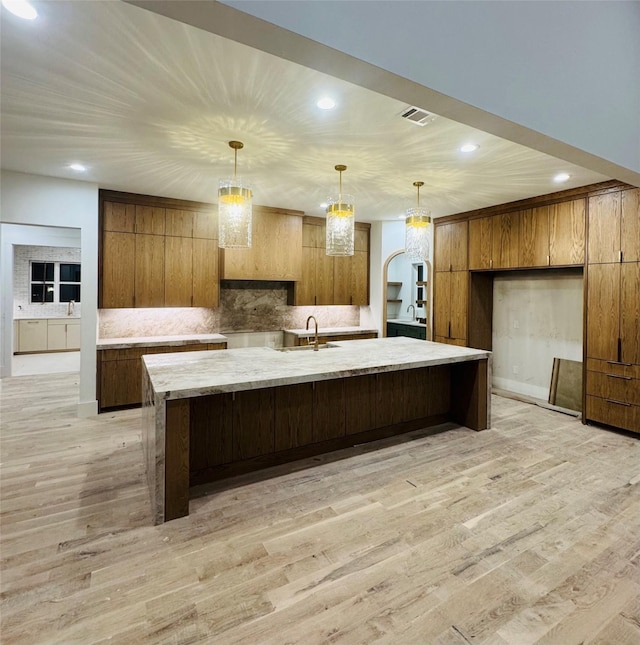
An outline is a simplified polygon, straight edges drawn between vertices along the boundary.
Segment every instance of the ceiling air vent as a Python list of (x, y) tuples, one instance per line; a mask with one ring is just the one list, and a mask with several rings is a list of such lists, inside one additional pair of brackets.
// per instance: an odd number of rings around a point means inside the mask
[(420, 108), (414, 106), (410, 106), (403, 111), (401, 117), (419, 126), (424, 126), (436, 119), (436, 115), (430, 113)]

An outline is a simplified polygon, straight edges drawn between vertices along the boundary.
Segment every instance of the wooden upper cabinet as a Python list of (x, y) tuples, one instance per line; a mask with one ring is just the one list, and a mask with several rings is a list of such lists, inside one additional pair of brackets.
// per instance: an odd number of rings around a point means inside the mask
[(620, 264), (607, 263), (590, 265), (588, 270), (587, 293), (587, 357), (592, 358), (611, 361), (618, 361), (618, 344), (620, 321)]
[(194, 212), (187, 210), (182, 210), (167, 208), (165, 211), (165, 235), (169, 236), (192, 237), (193, 235), (193, 228)]
[(99, 306), (103, 308), (130, 308), (135, 306), (135, 235), (131, 233), (104, 231), (102, 235), (100, 299)]
[(469, 220), (469, 231), (468, 235), (469, 239), (469, 270), (491, 269), (492, 247), (492, 217), (482, 217)]
[(192, 258), (193, 252), (193, 240), (187, 237), (166, 236), (164, 241), (165, 245), (164, 252), (164, 307), (188, 307), (192, 306), (193, 274)]
[(213, 308), (219, 306), (219, 254), (218, 243), (216, 239), (209, 239), (193, 238), (192, 261), (193, 270), (192, 277), (192, 306), (197, 307)]
[(292, 214), (264, 208), (253, 208), (252, 245), (250, 249), (223, 249), (223, 279), (253, 280), (273, 280), (296, 281), (302, 278), (302, 214)]
[(436, 227), (434, 257), (436, 271), (455, 271), (466, 270), (468, 267), (467, 250), (468, 246), (468, 223), (466, 221), (443, 224)]
[(132, 204), (126, 204), (122, 203), (105, 201), (103, 204), (103, 222), (102, 227), (104, 231), (122, 232), (135, 233), (135, 206)]
[(212, 207), (211, 210), (205, 211), (197, 211), (193, 212), (193, 238), (212, 239), (218, 240), (218, 222), (217, 213)]
[(495, 269), (504, 268), (513, 268), (518, 267), (519, 243), (519, 212), (512, 212), (503, 214), (492, 217), (492, 264), (491, 268)]
[(544, 206), (528, 209), (520, 212), (519, 231), (519, 267), (538, 267), (550, 265), (549, 244), (549, 207)]
[(135, 239), (135, 307), (164, 307), (165, 253), (165, 236), (136, 234)]
[(135, 208), (136, 215), (135, 222), (135, 232), (143, 234), (165, 235), (165, 208), (136, 205)]
[[(640, 262), (627, 262), (620, 265), (620, 315), (621, 361), (640, 365)], [(591, 279), (591, 268), (588, 278)]]
[(585, 235), (585, 215), (586, 203), (585, 199), (579, 199), (559, 203), (549, 206), (549, 245), (550, 265), (554, 266), (575, 265), (584, 265)]
[(620, 192), (594, 196), (589, 199), (589, 216), (588, 263), (608, 263), (619, 262), (620, 255), (620, 240), (621, 196)]
[(624, 190), (621, 197), (621, 246), (623, 262), (631, 262), (640, 261), (640, 188)]

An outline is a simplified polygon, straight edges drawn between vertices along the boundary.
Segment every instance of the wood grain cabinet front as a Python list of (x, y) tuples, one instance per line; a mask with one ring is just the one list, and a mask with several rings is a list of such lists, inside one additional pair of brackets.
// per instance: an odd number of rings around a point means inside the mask
[(465, 346), (467, 341), (468, 287), (469, 271), (457, 271), (455, 272), (436, 272), (434, 284), (434, 334), (437, 342), (443, 342)]
[(128, 407), (140, 405), (142, 401), (141, 385), (142, 381), (142, 356), (149, 354), (195, 351), (217, 350), (226, 349), (226, 342), (219, 343), (197, 343), (182, 345), (124, 348), (126, 349), (103, 349), (97, 351), (97, 393), (98, 407), (100, 411), (113, 408)]
[[(99, 307), (104, 308), (160, 307), (216, 307), (219, 303), (219, 281), (217, 233), (217, 216), (213, 207), (197, 203), (180, 202), (184, 207), (176, 208), (169, 206), (176, 201), (101, 190), (101, 236), (99, 260)], [(129, 203), (125, 201), (145, 200), (153, 203)]]
[(468, 269), (468, 225), (467, 221), (462, 221), (439, 225), (435, 226), (435, 240), (434, 257), (435, 271), (459, 271)]

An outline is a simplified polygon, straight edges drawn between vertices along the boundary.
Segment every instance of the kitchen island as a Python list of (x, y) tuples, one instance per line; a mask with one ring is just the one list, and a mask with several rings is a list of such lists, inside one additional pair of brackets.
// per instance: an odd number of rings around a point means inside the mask
[(307, 347), (278, 350), (264, 347), (143, 356), (143, 436), (154, 523), (160, 523), (189, 514), (189, 486), (434, 425), (451, 420), (478, 431), (490, 427), (490, 352), (400, 337), (335, 342), (317, 351)]

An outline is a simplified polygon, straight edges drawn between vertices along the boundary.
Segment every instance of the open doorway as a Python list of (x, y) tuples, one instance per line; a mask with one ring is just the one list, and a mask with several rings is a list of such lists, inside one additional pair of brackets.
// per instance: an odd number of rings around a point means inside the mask
[(3, 253), (11, 256), (3, 258), (3, 268), (11, 266), (11, 271), (3, 271), (3, 320), (5, 329), (12, 337), (11, 351), (5, 375), (18, 376), (64, 372), (80, 372), (80, 350), (82, 301), (81, 234), (80, 229), (72, 228), (4, 224), (2, 229)]

